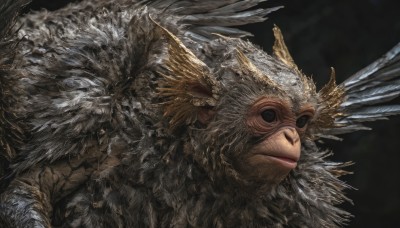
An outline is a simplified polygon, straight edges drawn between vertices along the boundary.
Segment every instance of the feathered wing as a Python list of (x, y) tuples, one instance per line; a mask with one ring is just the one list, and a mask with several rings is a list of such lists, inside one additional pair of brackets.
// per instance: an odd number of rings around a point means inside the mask
[(389, 116), (400, 114), (400, 104), (384, 104), (387, 102), (400, 96), (400, 42), (382, 57), (358, 72), (339, 85), (345, 92), (345, 96), (340, 106), (340, 110), (344, 116), (335, 119), (334, 127), (329, 129), (325, 129), (324, 135), (335, 135), (354, 132), (360, 130), (368, 130), (369, 128), (364, 126), (362, 122), (366, 122), (385, 119)]
[(283, 7), (281, 7), (250, 9), (253, 7), (267, 0), (250, 0), (246, 1), (236, 0), (223, 0), (219, 1), (211, 0), (196, 1), (184, 0), (157, 0), (149, 2), (148, 6), (158, 9), (162, 9), (167, 14), (176, 15), (178, 18), (176, 23), (184, 27), (178, 27), (174, 29), (181, 29), (178, 33), (184, 33), (179, 35), (185, 36), (197, 42), (204, 42), (216, 37), (216, 34), (232, 37), (242, 37), (251, 35), (250, 33), (236, 28), (231, 27), (265, 21), (268, 14)]

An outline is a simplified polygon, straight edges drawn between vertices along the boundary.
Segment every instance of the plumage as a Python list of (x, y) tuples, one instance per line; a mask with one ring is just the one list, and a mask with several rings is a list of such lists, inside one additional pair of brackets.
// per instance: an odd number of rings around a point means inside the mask
[[(327, 129), (324, 133), (333, 135), (347, 133), (360, 130), (368, 129), (370, 128), (364, 127), (359, 123), (365, 122), (386, 119), (386, 117), (399, 114), (399, 109), (398, 105), (379, 105), (389, 101), (399, 96), (399, 80), (398, 78), (400, 74), (400, 43), (399, 43), (383, 56), (363, 69), (353, 75), (339, 85), (346, 91), (346, 97), (340, 105), (346, 116), (337, 118), (335, 122), (338, 127), (333, 129)], [(344, 131), (340, 128), (347, 128)]]
[(25, 139), (24, 130), (24, 124), (19, 121), (18, 119), (10, 109), (10, 107), (17, 99), (11, 88), (12, 88), (15, 83), (13, 78), (8, 75), (7, 70), (12, 62), (14, 55), (13, 50), (15, 47), (15, 43), (11, 41), (12, 32), (11, 29), (15, 23), (15, 18), (17, 17), (20, 7), (25, 5), (30, 1), (26, 0), (8, 1), (9, 0), (1, 2), (0, 7), (0, 13), (1, 17), (0, 24), (0, 101), (0, 193), (8, 182), (4, 180), (7, 175), (7, 171), (9, 163), (16, 155), (15, 145), (19, 145)]
[[(317, 92), (312, 79), (301, 72), (290, 55), (278, 27), (274, 29), (276, 40), (273, 55), (269, 55), (248, 41), (240, 39), (250, 34), (232, 26), (264, 21), (267, 15), (279, 8), (253, 9), (261, 0), (242, 1), (238, 0), (206, 1), (171, 0), (143, 1), (117, 0), (117, 2), (84, 0), (53, 12), (39, 11), (20, 17), (16, 23), (0, 23), (0, 33), (13, 58), (0, 53), (2, 91), (8, 91), (1, 97), (2, 113), (9, 113), (16, 118), (2, 118), (1, 132), (10, 129), (17, 133), (10, 136), (0, 135), (2, 140), (12, 147), (13, 154), (3, 149), (0, 153), (10, 165), (7, 182), (0, 197), (0, 226), (11, 227), (231, 227), (337, 227), (345, 224), (352, 216), (337, 205), (349, 200), (342, 191), (351, 187), (337, 178), (347, 173), (342, 169), (350, 163), (329, 162), (330, 151), (321, 151), (315, 144), (314, 139), (365, 129), (362, 122), (382, 119), (400, 113), (400, 105), (379, 105), (399, 95), (398, 79), (399, 45), (381, 59), (341, 84), (336, 85), (334, 70), (328, 84)], [(296, 167), (284, 178), (271, 182), (249, 178), (239, 164), (245, 157), (246, 152), (270, 135), (261, 135), (265, 129), (259, 126), (258, 104), (264, 100), (276, 104), (287, 114), (287, 123), (297, 124), (296, 114), (310, 118), (307, 128), (297, 127), (301, 140), (301, 154)], [(0, 12), (6, 12), (4, 21), (11, 21), (25, 1), (0, 3)]]

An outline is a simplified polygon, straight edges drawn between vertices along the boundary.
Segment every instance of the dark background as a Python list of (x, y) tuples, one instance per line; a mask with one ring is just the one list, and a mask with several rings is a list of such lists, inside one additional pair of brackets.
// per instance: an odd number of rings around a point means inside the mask
[[(281, 28), (290, 51), (298, 65), (305, 73), (312, 76), (319, 88), (328, 81), (331, 66), (335, 67), (339, 83), (379, 57), (400, 41), (400, 2), (396, 0), (271, 0), (262, 4), (263, 8), (284, 4), (285, 8), (271, 14), (267, 22), (243, 27), (256, 35), (251, 39), (269, 53), (273, 43), (272, 27), (275, 23)], [(354, 161), (356, 164), (347, 169), (355, 173), (342, 179), (357, 189), (347, 191), (347, 195), (354, 201), (354, 205), (348, 204), (342, 205), (355, 216), (348, 227), (400, 227), (400, 117), (395, 117), (390, 120), (369, 124), (374, 130), (355, 133), (343, 136), (343, 142), (328, 141), (321, 146), (331, 148), (335, 153), (332, 160), (339, 161)], [(65, 0), (52, 1), (46, 0), (35, 0), (27, 9), (35, 9), (46, 8), (52, 11), (71, 1)], [(400, 104), (400, 98), (393, 102)]]

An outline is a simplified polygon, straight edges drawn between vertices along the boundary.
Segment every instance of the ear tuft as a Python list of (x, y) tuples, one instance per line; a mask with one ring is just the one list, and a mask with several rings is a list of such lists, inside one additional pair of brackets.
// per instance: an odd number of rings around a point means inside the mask
[(336, 84), (336, 80), (335, 71), (333, 67), (331, 69), (331, 74), (329, 82), (320, 90), (318, 94), (321, 100), (321, 107), (319, 111), (319, 116), (315, 123), (318, 128), (332, 128), (340, 126), (335, 126), (335, 120), (336, 118), (344, 116), (344, 113), (341, 111), (340, 106), (343, 103), (345, 94), (345, 90), (341, 87)]
[(314, 93), (316, 89), (315, 84), (312, 79), (306, 76), (298, 67), (295, 63), (284, 41), (283, 35), (282, 35), (281, 31), (278, 26), (274, 25), (273, 31), (275, 39), (275, 42), (273, 48), (273, 53), (275, 57), (288, 67), (293, 70), (294, 70), (301, 80), (303, 82), (304, 88), (308, 93)]
[(169, 55), (165, 62), (165, 71), (159, 73), (164, 77), (160, 80), (158, 89), (160, 98), (163, 100), (164, 110), (164, 115), (170, 117), (170, 126), (172, 129), (184, 124), (190, 124), (197, 120), (200, 109), (207, 107), (211, 107), (215, 106), (218, 96), (218, 82), (212, 76), (211, 70), (187, 48), (185, 46), (182, 41), (168, 30), (155, 22), (154, 22), (160, 29), (166, 38), (168, 43), (168, 51)]
[(288, 49), (284, 41), (283, 35), (282, 35), (281, 31), (278, 26), (274, 25), (273, 31), (275, 39), (273, 50), (274, 56), (282, 62), (287, 66), (297, 71), (299, 71), (299, 70), (292, 57), (288, 50)]

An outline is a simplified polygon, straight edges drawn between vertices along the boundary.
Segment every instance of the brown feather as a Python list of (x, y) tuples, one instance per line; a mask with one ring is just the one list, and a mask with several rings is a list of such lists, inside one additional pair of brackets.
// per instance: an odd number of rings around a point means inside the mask
[(275, 25), (273, 29), (274, 36), (275, 38), (275, 42), (273, 48), (273, 52), (274, 56), (287, 66), (295, 71), (302, 81), (305, 88), (304, 88), (307, 93), (312, 93), (316, 90), (315, 85), (315, 84), (311, 78), (306, 76), (298, 67), (295, 63), (292, 57), (289, 52), (284, 40), (283, 36), (279, 27)]
[(170, 125), (172, 129), (184, 123), (193, 123), (197, 118), (198, 107), (213, 106), (216, 104), (218, 87), (216, 82), (211, 76), (212, 74), (209, 68), (188, 49), (184, 45), (178, 38), (166, 29), (156, 23), (167, 39), (168, 43), (168, 47), (169, 57), (166, 61), (165, 65), (168, 73), (158, 72), (164, 77), (159, 83), (158, 91), (160, 96), (164, 98), (164, 116), (171, 116)]
[(238, 49), (236, 49), (236, 56), (241, 72), (242, 70), (243, 75), (248, 75), (252, 77), (257, 82), (259, 82), (272, 87), (273, 88), (280, 90), (282, 90), (279, 85), (272, 80), (266, 75), (261, 72), (251, 61), (252, 60), (248, 59), (244, 53)]
[(319, 96), (321, 100), (321, 108), (319, 111), (319, 116), (317, 120), (316, 119), (316, 124), (318, 128), (327, 128), (340, 127), (335, 124), (335, 119), (339, 117), (344, 116), (344, 113), (340, 110), (340, 106), (344, 100), (345, 93), (344, 89), (336, 84), (336, 79), (335, 72), (334, 68), (331, 68), (331, 74), (329, 82), (319, 91)]

